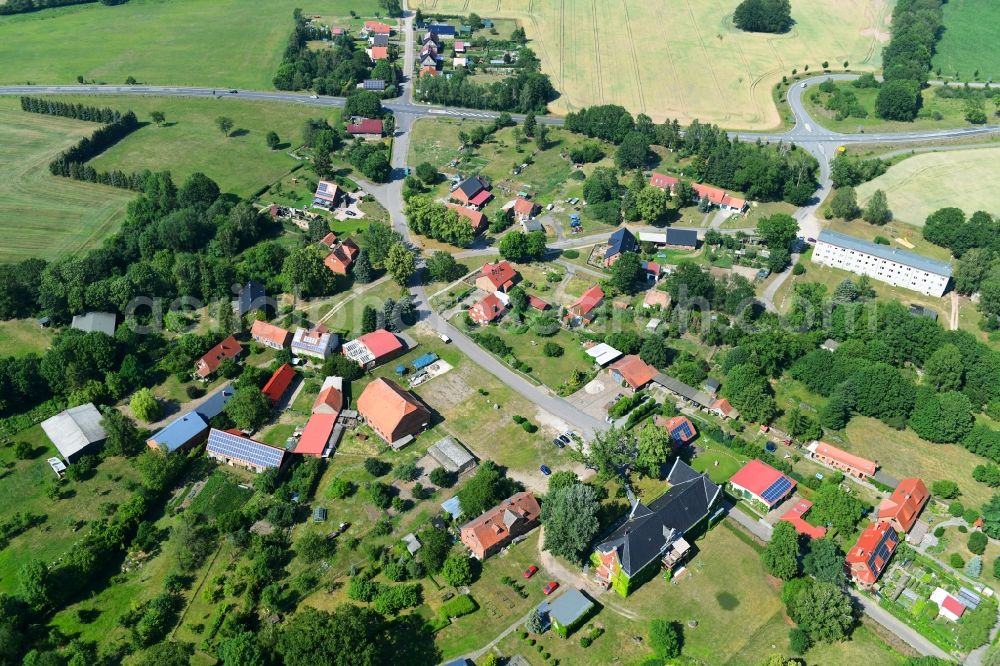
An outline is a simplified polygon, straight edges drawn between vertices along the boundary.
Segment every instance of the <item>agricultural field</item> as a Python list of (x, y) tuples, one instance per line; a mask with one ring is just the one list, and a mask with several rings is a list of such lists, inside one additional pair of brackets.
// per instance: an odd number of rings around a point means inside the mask
[(936, 45), (932, 65), (935, 76), (971, 81), (978, 69), (980, 81), (995, 80), (1000, 76), (1000, 52), (995, 48), (983, 48), (994, 43), (996, 35), (1000, 32), (1000, 7), (992, 0), (950, 0), (944, 6), (944, 32)]
[(552, 111), (561, 114), (594, 104), (620, 104), (634, 113), (643, 112), (658, 121), (677, 117), (683, 124), (696, 118), (734, 128), (767, 129), (781, 124), (771, 94), (772, 86), (794, 68), (819, 70), (823, 60), (838, 68), (847, 60), (852, 70), (876, 70), (880, 65), (882, 45), (887, 41), (891, 3), (880, 0), (846, 0), (842, 2), (797, 0), (791, 4), (795, 24), (789, 33), (780, 35), (753, 34), (737, 31), (731, 21), (735, 0), (670, 0), (654, 3), (603, 3), (572, 0), (556, 3), (541, 3), (522, 0), (415, 0), (410, 9), (461, 14), (476, 12), (483, 17), (518, 18), (560, 97), (551, 106)]
[(862, 206), (876, 189), (884, 190), (895, 219), (921, 227), (929, 215), (941, 207), (956, 206), (961, 208), (969, 215), (978, 210), (994, 212), (1000, 208), (1000, 173), (995, 167), (1000, 155), (1000, 148), (990, 147), (915, 155), (890, 168), (885, 174), (857, 188), (859, 202)]
[(4, 62), (0, 82), (11, 84), (30, 82), (54, 84), (76, 83), (78, 76), (101, 83), (122, 84), (130, 75), (142, 83), (157, 85), (191, 85), (269, 89), (293, 26), (292, 11), (299, 6), (309, 15), (322, 8), (323, 15), (347, 17), (352, 9), (362, 15), (379, 12), (377, 0), (330, 0), (315, 8), (294, 0), (273, 0), (263, 3), (250, 0), (135, 0), (112, 8), (98, 3), (0, 17), (0, 62)]
[(98, 125), (66, 118), (23, 113), (16, 98), (0, 98), (0, 142), (3, 146), (4, 159), (0, 161), (0, 235), (4, 239), (0, 246), (0, 262), (12, 262), (31, 257), (50, 258), (82, 251), (99, 244), (106, 236), (115, 231), (123, 219), (126, 205), (132, 197), (131, 193), (100, 185), (56, 178), (49, 173), (48, 164), (56, 155), (96, 129)]

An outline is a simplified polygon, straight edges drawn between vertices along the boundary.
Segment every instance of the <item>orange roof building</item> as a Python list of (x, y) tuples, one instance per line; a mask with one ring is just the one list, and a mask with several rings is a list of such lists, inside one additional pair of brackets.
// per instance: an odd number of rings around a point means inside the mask
[(711, 404), (710, 409), (711, 412), (725, 419), (734, 419), (739, 418), (739, 411), (732, 406), (728, 400), (723, 398), (717, 400)]
[(388, 47), (378, 46), (373, 46), (370, 50), (370, 56), (373, 61), (386, 60), (389, 58), (389, 54)]
[(914, 526), (921, 511), (929, 499), (929, 493), (921, 478), (911, 477), (902, 480), (889, 498), (882, 500), (877, 509), (877, 520), (890, 522), (897, 532), (906, 533)]
[(486, 325), (502, 317), (506, 310), (505, 305), (495, 293), (490, 293), (474, 305), (469, 310), (469, 316), (473, 321), (482, 326)]
[(468, 219), (473, 229), (477, 234), (482, 232), (486, 228), (487, 224), (486, 216), (482, 212), (455, 204), (449, 203), (448, 208), (456, 211), (462, 217)]
[(852, 578), (855, 582), (864, 587), (871, 587), (883, 573), (899, 543), (899, 535), (889, 522), (878, 522), (870, 525), (863, 531), (855, 545), (851, 548), (846, 557), (846, 561)]
[(467, 546), (476, 558), (482, 560), (499, 551), (513, 539), (528, 532), (537, 525), (540, 515), (540, 507), (535, 497), (529, 492), (521, 492), (512, 496), (461, 527), (460, 534), (461, 541)]
[(295, 370), (290, 364), (286, 363), (276, 369), (261, 391), (270, 401), (273, 404), (278, 403), (287, 391), (295, 377)]
[(389, 35), (391, 32), (391, 26), (378, 21), (368, 20), (370, 21), (365, 21), (364, 28), (366, 32), (377, 34), (382, 34)]
[(401, 448), (414, 436), (428, 427), (431, 416), (430, 411), (410, 392), (406, 391), (393, 381), (378, 377), (368, 385), (357, 399), (357, 411), (375, 433), (394, 448)]
[(804, 499), (800, 499), (794, 506), (781, 516), (780, 520), (786, 521), (792, 524), (795, 528), (798, 534), (809, 537), (811, 539), (817, 539), (825, 536), (827, 530), (823, 527), (813, 525), (805, 521), (804, 516), (812, 506), (811, 501)]
[(350, 268), (360, 251), (359, 247), (352, 239), (348, 238), (334, 247), (331, 252), (324, 261), (324, 265), (331, 271), (340, 275), (347, 275)]
[(539, 207), (536, 203), (522, 197), (517, 197), (514, 201), (513, 209), (516, 214), (525, 217), (530, 217), (534, 216)]
[(481, 269), (480, 273), (475, 282), (476, 286), (486, 292), (491, 293), (498, 291), (506, 292), (515, 285), (519, 277), (518, 273), (508, 261), (504, 260), (495, 264), (485, 263)]
[(244, 350), (241, 344), (231, 335), (210, 350), (196, 362), (196, 373), (199, 378), (205, 379), (214, 373), (223, 360), (238, 358)]
[(251, 336), (253, 340), (268, 347), (280, 350), (287, 347), (290, 343), (292, 336), (290, 331), (264, 321), (256, 320), (251, 327)]
[(813, 441), (806, 447), (811, 456), (830, 466), (859, 478), (868, 478), (875, 474), (877, 467), (876, 463), (845, 451), (821, 441)]
[(671, 304), (671, 297), (668, 292), (655, 289), (650, 289), (645, 293), (643, 301), (643, 308), (659, 307), (662, 309), (666, 309)]
[(653, 172), (650, 179), (650, 185), (668, 191), (673, 192), (679, 182), (678, 178), (655, 172)]
[(314, 413), (308, 421), (292, 453), (319, 458), (326, 451), (336, 424), (338, 414)]
[(344, 402), (343, 391), (343, 378), (331, 376), (325, 379), (317, 396), (312, 407), (312, 413), (339, 414), (343, 407)]
[(593, 311), (604, 302), (605, 294), (599, 285), (594, 285), (583, 293), (579, 299), (568, 308), (568, 312), (571, 317), (578, 317), (588, 323), (594, 319)]
[(610, 371), (615, 380), (619, 382), (624, 382), (634, 391), (641, 389), (651, 382), (658, 372), (656, 368), (646, 363), (637, 355), (626, 355), (610, 366)]

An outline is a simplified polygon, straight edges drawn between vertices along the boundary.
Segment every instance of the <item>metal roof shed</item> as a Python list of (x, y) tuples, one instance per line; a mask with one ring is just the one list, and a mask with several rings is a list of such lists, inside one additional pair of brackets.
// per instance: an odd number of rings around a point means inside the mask
[(581, 621), (594, 606), (594, 602), (577, 589), (569, 589), (549, 604), (549, 616), (557, 630), (560, 634), (565, 636), (565, 632)]
[(102, 416), (93, 403), (88, 403), (64, 411), (42, 422), (41, 427), (67, 463), (71, 464), (87, 452), (87, 450), (100, 444), (106, 439), (107, 435), (101, 424)]
[(415, 370), (420, 370), (430, 365), (438, 360), (438, 356), (433, 353), (427, 353), (415, 359), (411, 363)]

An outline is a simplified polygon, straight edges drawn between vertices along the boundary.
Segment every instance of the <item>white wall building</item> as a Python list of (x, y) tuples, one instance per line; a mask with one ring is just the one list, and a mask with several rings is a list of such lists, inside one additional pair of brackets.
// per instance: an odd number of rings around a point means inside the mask
[(811, 260), (820, 264), (849, 271), (858, 275), (866, 275), (873, 279), (933, 296), (943, 296), (953, 272), (949, 263), (931, 259), (918, 254), (895, 249), (835, 232), (825, 230), (820, 233)]

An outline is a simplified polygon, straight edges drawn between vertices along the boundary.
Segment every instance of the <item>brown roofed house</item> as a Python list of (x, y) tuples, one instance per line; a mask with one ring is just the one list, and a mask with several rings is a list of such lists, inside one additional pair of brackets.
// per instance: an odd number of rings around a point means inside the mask
[(821, 441), (813, 441), (806, 447), (813, 457), (828, 465), (862, 479), (869, 477), (875, 474), (877, 467), (876, 462), (865, 459)]
[(196, 373), (199, 378), (205, 379), (215, 372), (223, 360), (238, 358), (244, 350), (241, 344), (231, 335), (210, 350), (196, 362)]
[(480, 233), (487, 227), (487, 220), (485, 214), (479, 211), (449, 203), (448, 208), (456, 211), (458, 215), (469, 220), (471, 226), (476, 234)]
[(359, 247), (352, 239), (348, 238), (334, 247), (330, 254), (324, 259), (324, 265), (333, 272), (342, 275), (347, 275), (350, 268), (360, 251)]
[(877, 509), (877, 521), (889, 521), (898, 532), (908, 533), (915, 523), (921, 511), (929, 499), (929, 492), (922, 480), (916, 477), (902, 479), (889, 498), (882, 500)]
[(537, 525), (540, 515), (540, 507), (534, 496), (529, 492), (521, 492), (512, 496), (461, 527), (460, 538), (476, 558), (482, 560), (499, 551), (513, 539), (528, 532)]
[(505, 313), (506, 309), (503, 303), (495, 293), (490, 293), (470, 308), (469, 313), (469, 317), (479, 325), (484, 326), (498, 319)]
[(631, 390), (636, 391), (650, 383), (657, 374), (657, 369), (646, 363), (637, 355), (626, 355), (610, 366), (610, 372), (617, 382), (625, 382)]
[(403, 389), (393, 381), (378, 377), (366, 387), (357, 400), (357, 409), (359, 414), (378, 436), (391, 445), (418, 434), (429, 425), (431, 418), (430, 410), (414, 395)]
[(264, 321), (256, 320), (251, 327), (251, 335), (252, 339), (268, 347), (280, 350), (287, 347), (291, 341), (292, 335), (290, 331)]
[(489, 293), (494, 293), (498, 291), (506, 292), (515, 285), (519, 277), (518, 273), (508, 261), (504, 260), (494, 264), (487, 263), (481, 269), (480, 274), (475, 283), (478, 288)]

